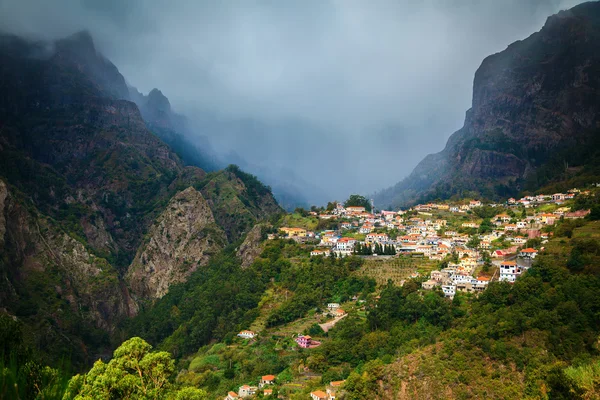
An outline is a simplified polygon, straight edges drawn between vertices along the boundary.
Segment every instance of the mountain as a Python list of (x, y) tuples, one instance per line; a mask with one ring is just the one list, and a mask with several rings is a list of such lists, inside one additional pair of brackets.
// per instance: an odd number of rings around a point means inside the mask
[(495, 198), (516, 194), (523, 190), (534, 191), (546, 185), (566, 180), (576, 183), (598, 177), (600, 121), (600, 55), (597, 44), (600, 40), (600, 3), (590, 1), (548, 18), (543, 28), (526, 39), (512, 44), (504, 51), (487, 57), (476, 72), (473, 87), (472, 107), (467, 111), (464, 126), (450, 137), (444, 149), (423, 159), (409, 176), (394, 186), (375, 195), (376, 204), (398, 207), (438, 198), (448, 198), (455, 195)]
[(0, 269), (1, 282), (0, 310), (26, 326), (32, 343), (52, 360), (59, 360), (64, 354), (73, 354), (75, 365), (80, 365), (111, 347), (111, 340), (119, 335), (120, 323), (167, 292), (171, 285), (182, 282), (228, 244), (243, 238), (255, 224), (282, 211), (268, 188), (254, 177), (234, 167), (208, 173), (196, 166), (188, 166), (151, 126), (178, 129), (179, 120), (158, 91), (148, 96), (144, 113), (129, 99), (130, 89), (117, 68), (97, 51), (89, 34), (83, 32), (55, 42), (30, 41), (8, 35), (0, 36)]
[(207, 171), (213, 171), (219, 169), (223, 163), (213, 150), (207, 137), (196, 132), (191, 128), (187, 118), (173, 111), (169, 100), (161, 91), (155, 88), (145, 96), (133, 87), (129, 87), (129, 98), (137, 104), (146, 123), (148, 128), (165, 142), (178, 154), (185, 164), (199, 167)]

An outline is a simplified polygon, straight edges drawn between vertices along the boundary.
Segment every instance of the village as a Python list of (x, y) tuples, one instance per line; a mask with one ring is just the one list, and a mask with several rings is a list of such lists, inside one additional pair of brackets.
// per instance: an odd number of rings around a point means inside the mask
[[(524, 197), (518, 200), (510, 198), (503, 204), (493, 203), (485, 204), (477, 199), (459, 203), (436, 203), (420, 204), (406, 210), (370, 212), (363, 206), (346, 206), (336, 201), (334, 209), (327, 213), (309, 212), (313, 216), (323, 220), (339, 220), (338, 229), (315, 232), (299, 227), (281, 227), (279, 235), (305, 244), (314, 243), (314, 247), (310, 252), (310, 257), (345, 257), (353, 255), (364, 257), (398, 257), (402, 256), (421, 257), (436, 261), (446, 261), (444, 268), (431, 272), (429, 279), (422, 283), (422, 288), (428, 290), (440, 286), (447, 297), (453, 297), (456, 291), (482, 292), (492, 280), (514, 282), (520, 274), (527, 270), (551, 234), (549, 227), (561, 218), (568, 219), (584, 218), (590, 210), (571, 211), (564, 203), (580, 195), (589, 195), (589, 191), (583, 191), (573, 188), (566, 193), (544, 194)], [(488, 218), (481, 217), (477, 210), (485, 206), (498, 211)]]
[[(373, 211), (365, 206), (345, 206), (338, 201), (328, 210), (313, 210), (297, 223), (279, 227), (276, 233), (268, 233), (268, 240), (289, 239), (299, 244), (310, 258), (322, 257), (343, 258), (352, 256), (375, 262), (388, 263), (398, 259), (412, 259), (415, 265), (426, 263), (435, 266), (426, 274), (413, 273), (407, 278), (418, 279), (423, 291), (440, 290), (444, 297), (451, 299), (459, 292), (476, 294), (485, 291), (491, 281), (502, 281), (513, 283), (527, 270), (552, 235), (552, 226), (561, 219), (580, 219), (589, 214), (589, 210), (572, 211), (567, 202), (578, 196), (587, 196), (589, 192), (572, 189), (563, 194), (527, 196), (518, 200), (510, 197), (505, 203), (484, 203), (478, 200), (467, 200), (455, 203), (448, 202), (420, 204), (406, 210), (390, 211)], [(277, 383), (274, 375), (261, 376), (258, 386), (241, 385), (236, 392), (229, 392), (225, 399), (230, 400), (255, 396), (271, 396)], [(339, 303), (328, 303), (323, 305), (322, 317), (330, 320), (320, 325), (325, 332), (348, 314)], [(311, 400), (333, 400), (343, 392), (343, 381), (331, 381), (326, 387), (310, 392)], [(309, 335), (296, 332), (292, 341), (298, 349), (313, 349), (322, 344)], [(237, 335), (240, 340), (252, 342), (258, 339), (256, 331), (244, 330)], [(302, 221), (327, 221), (327, 229), (311, 229)], [(354, 296), (352, 300), (353, 310), (365, 310), (365, 300)], [(379, 295), (372, 298), (376, 305)]]

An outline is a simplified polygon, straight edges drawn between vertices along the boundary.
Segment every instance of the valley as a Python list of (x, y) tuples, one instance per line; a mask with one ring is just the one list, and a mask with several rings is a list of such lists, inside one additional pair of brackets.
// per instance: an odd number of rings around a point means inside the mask
[[(404, 157), (413, 150), (389, 128), (390, 148), (378, 149), (382, 142), (351, 130), (336, 132), (333, 125), (277, 117), (275, 110), (287, 97), (263, 103), (285, 69), (296, 65), (272, 60), (277, 73), (265, 71), (261, 81), (237, 82), (229, 88), (266, 85), (260, 99), (239, 99), (269, 110), (262, 123), (249, 116), (230, 118), (206, 105), (229, 97), (210, 99), (212, 88), (233, 58), (204, 70), (190, 68), (182, 57), (168, 62), (195, 73), (183, 86), (195, 88), (194, 98), (206, 107), (190, 118), (172, 109), (170, 100), (157, 87), (144, 94), (99, 50), (108, 43), (85, 30), (55, 39), (0, 32), (0, 399), (36, 400), (157, 399), (191, 400), (276, 398), (294, 400), (431, 399), (600, 399), (600, 143), (600, 2), (586, 2), (548, 17), (541, 30), (484, 59), (474, 75), (471, 106), (460, 129), (450, 136), (443, 151), (427, 156), (397, 185), (366, 196), (363, 180), (402, 179), (402, 171), (385, 164), (384, 156)], [(237, 150), (261, 151), (248, 163), (236, 151), (215, 153), (210, 140), (223, 144), (234, 139)], [(326, 182), (337, 192), (350, 180), (357, 183), (345, 200), (325, 198), (328, 188), (316, 188), (316, 182)], [(273, 188), (247, 170), (255, 169), (275, 184)], [(310, 113), (322, 115), (318, 102), (311, 102)], [(309, 204), (307, 199), (317, 195), (324, 204)], [(368, 125), (376, 133), (384, 120)], [(392, 115), (409, 104), (391, 106)], [(142, 54), (143, 42), (130, 53)], [(346, 146), (358, 149), (345, 155)]]

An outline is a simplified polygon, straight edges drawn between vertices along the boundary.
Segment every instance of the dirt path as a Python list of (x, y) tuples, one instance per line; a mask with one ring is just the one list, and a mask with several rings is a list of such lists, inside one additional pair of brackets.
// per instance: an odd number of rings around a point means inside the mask
[(324, 332), (328, 332), (329, 329), (333, 328), (338, 321), (347, 316), (347, 314), (343, 315), (334, 319), (333, 320), (323, 324), (319, 324), (319, 325), (323, 330)]

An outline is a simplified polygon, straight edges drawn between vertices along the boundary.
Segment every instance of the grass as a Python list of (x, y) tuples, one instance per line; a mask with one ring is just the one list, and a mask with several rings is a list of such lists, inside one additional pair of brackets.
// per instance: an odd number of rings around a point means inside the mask
[(388, 259), (366, 259), (361, 269), (354, 273), (359, 276), (372, 278), (376, 280), (378, 286), (385, 285), (390, 278), (395, 285), (402, 285), (403, 281), (409, 278), (416, 273), (422, 274), (427, 274), (432, 270), (436, 269), (437, 263), (426, 258), (418, 259), (407, 257), (399, 257)]
[(319, 221), (317, 217), (304, 217), (296, 212), (291, 214), (287, 214), (282, 220), (281, 226), (288, 227), (295, 227), (302, 228), (313, 231), (316, 229)]

